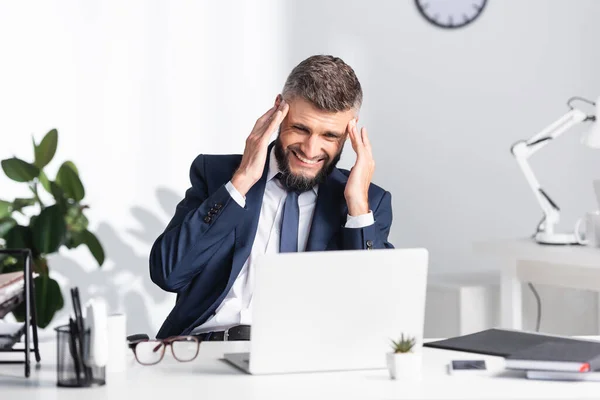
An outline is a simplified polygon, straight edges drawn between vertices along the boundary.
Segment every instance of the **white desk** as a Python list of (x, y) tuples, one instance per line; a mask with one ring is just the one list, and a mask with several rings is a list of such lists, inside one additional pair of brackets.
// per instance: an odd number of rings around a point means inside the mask
[[(597, 398), (600, 391), (600, 382), (552, 382), (526, 380), (519, 372), (503, 372), (503, 362), (502, 358), (424, 348), (424, 380), (410, 383), (389, 380), (387, 370), (256, 376), (251, 376), (240, 372), (219, 359), (224, 352), (244, 351), (247, 347), (247, 342), (211, 342), (202, 344), (198, 358), (190, 363), (177, 363), (167, 353), (161, 364), (149, 367), (140, 366), (131, 358), (129, 368), (123, 373), (108, 376), (104, 387), (77, 389), (56, 387), (55, 356), (55, 343), (43, 343), (41, 369), (32, 371), (32, 375), (28, 380), (22, 376), (22, 365), (0, 365), (0, 399), (21, 400), (37, 399), (44, 400), (79, 400), (116, 399), (120, 398), (141, 400), (156, 399), (164, 400), (213, 399), (354, 399), (454, 399), (543, 398), (548, 399)], [(448, 376), (444, 367), (452, 359), (468, 359), (485, 358), (495, 376)]]
[(583, 246), (550, 246), (538, 244), (531, 239), (517, 239), (474, 243), (474, 251), (479, 254), (492, 256), (501, 261), (500, 303), (501, 311), (501, 326), (505, 328), (522, 329), (522, 301), (521, 282), (528, 282), (576, 289), (600, 291), (600, 249)]

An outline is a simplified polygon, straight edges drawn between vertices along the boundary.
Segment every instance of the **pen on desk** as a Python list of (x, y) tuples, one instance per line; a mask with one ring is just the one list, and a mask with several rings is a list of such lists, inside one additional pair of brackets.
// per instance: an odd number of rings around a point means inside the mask
[(92, 378), (91, 376), (92, 372), (90, 368), (86, 366), (84, 354), (85, 338), (85, 334), (81, 306), (78, 289), (77, 287), (71, 289), (71, 293), (72, 297), (76, 323), (78, 334), (77, 336), (79, 340), (80, 345), (79, 350), (79, 356), (81, 361), (86, 383), (90, 382)]
[(77, 382), (78, 386), (80, 383), (80, 375), (81, 371), (79, 355), (76, 342), (77, 333), (76, 331), (77, 329), (74, 322), (72, 318), (69, 318), (69, 346), (71, 355), (73, 359), (75, 370)]

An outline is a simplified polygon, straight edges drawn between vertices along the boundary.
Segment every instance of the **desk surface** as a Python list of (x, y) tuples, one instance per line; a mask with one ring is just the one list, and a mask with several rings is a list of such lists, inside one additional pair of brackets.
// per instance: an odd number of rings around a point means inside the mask
[[(82, 389), (56, 388), (55, 355), (54, 343), (42, 343), (42, 361), (38, 370), (33, 369), (30, 379), (23, 378), (21, 365), (0, 365), (0, 398), (24, 400), (32, 399), (55, 400), (81, 399), (83, 395), (85, 400), (125, 398), (141, 400), (152, 399), (171, 400), (212, 398), (225, 399), (335, 399), (339, 398), (382, 399), (443, 399), (540, 398), (597, 398), (600, 391), (600, 382), (559, 382), (531, 381), (524, 378), (521, 373), (503, 371), (503, 359), (499, 358), (427, 348), (423, 348), (423, 380), (419, 382), (403, 382), (390, 380), (386, 369), (378, 370), (259, 376), (251, 376), (240, 372), (220, 359), (225, 352), (246, 351), (248, 342), (210, 342), (202, 344), (198, 358), (190, 363), (177, 363), (167, 353), (161, 364), (149, 367), (139, 366), (131, 356), (126, 372), (107, 376), (107, 384), (103, 387)], [(448, 376), (445, 367), (451, 359), (487, 359), (490, 370), (496, 372), (490, 376)]]
[(476, 253), (493, 255), (510, 260), (526, 260), (547, 262), (576, 265), (595, 268), (600, 268), (600, 248), (575, 245), (542, 245), (529, 238), (494, 240), (478, 242), (474, 243), (473, 248)]

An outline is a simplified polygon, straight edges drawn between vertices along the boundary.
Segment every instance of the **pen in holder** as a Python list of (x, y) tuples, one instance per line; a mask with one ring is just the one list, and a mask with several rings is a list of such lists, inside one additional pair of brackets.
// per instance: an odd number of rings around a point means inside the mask
[[(100, 386), (106, 384), (105, 371), (105, 367), (100, 367), (93, 365), (89, 365), (90, 337), (90, 333), (89, 329), (79, 335), (77, 331), (77, 325), (70, 319), (70, 324), (57, 327), (55, 329), (57, 333), (57, 386), (64, 387), (81, 387)], [(83, 343), (80, 341), (83, 337)]]

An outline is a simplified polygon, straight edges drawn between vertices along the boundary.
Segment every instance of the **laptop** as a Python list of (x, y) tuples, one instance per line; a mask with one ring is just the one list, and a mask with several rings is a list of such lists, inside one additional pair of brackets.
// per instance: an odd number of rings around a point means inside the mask
[(408, 249), (392, 249), (289, 253), (264, 255), (256, 260), (255, 287), (252, 303), (252, 327), (249, 353), (229, 353), (224, 355), (225, 361), (250, 374), (273, 374), (386, 368), (386, 353), (391, 351), (391, 339), (398, 340), (402, 333), (416, 337), (418, 352), (422, 344), (428, 262), (428, 251), (422, 248)]

